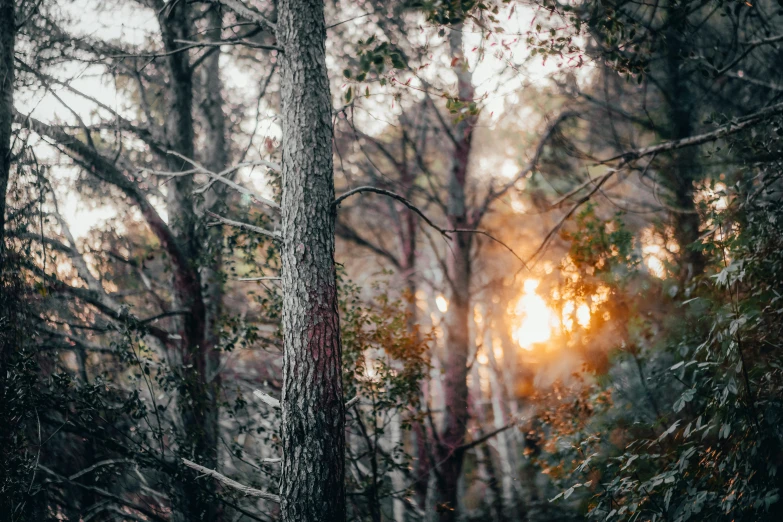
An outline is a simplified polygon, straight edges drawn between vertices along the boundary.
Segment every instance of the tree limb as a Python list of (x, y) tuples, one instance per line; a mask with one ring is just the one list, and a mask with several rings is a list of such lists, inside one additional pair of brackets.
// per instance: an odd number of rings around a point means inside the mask
[(182, 458), (182, 461), (186, 466), (199, 472), (212, 477), (222, 483), (243, 493), (248, 496), (252, 496), (278, 503), (281, 501), (279, 496), (274, 494), (246, 486), (227, 477), (215, 471), (197, 464), (187, 459)]
[(236, 13), (236, 14), (254, 22), (258, 24), (266, 27), (276, 34), (277, 30), (277, 26), (258, 11), (245, 5), (241, 0), (217, 0), (219, 3), (224, 5)]
[(334, 207), (338, 207), (342, 201), (358, 193), (367, 192), (374, 193), (387, 196), (403, 203), (404, 205), (417, 214), (429, 225), (446, 238), (450, 237), (446, 230), (438, 226), (433, 222), (420, 210), (407, 199), (391, 191), (370, 186), (362, 186), (351, 190), (343, 194), (333, 201), (332, 206)]

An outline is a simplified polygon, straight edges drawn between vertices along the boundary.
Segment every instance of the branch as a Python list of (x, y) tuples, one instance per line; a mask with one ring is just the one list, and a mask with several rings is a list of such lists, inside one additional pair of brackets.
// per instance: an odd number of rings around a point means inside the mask
[(118, 188), (136, 204), (148, 225), (170, 257), (176, 269), (174, 272), (179, 288), (191, 288), (199, 279), (192, 266), (190, 260), (186, 258), (174, 234), (135, 182), (127, 177), (125, 172), (108, 159), (85, 144), (56, 126), (52, 126), (14, 111), (14, 122), (48, 139), (61, 147), (67, 155), (97, 178)]
[(275, 33), (277, 32), (277, 26), (262, 14), (254, 9), (247, 6), (240, 0), (216, 0), (221, 4), (227, 7), (236, 13), (236, 14), (254, 22), (260, 25), (265, 26)]
[(497, 191), (491, 189), (477, 213), (473, 224), (477, 226), (488, 210), (492, 202), (506, 194), (516, 183), (536, 168), (543, 152), (545, 146), (557, 130), (558, 126), (568, 119), (577, 116), (576, 112), (568, 111), (561, 114), (550, 124), (537, 146), (533, 157), (526, 167), (521, 170), (513, 179), (504, 185)]
[(469, 450), (477, 446), (482, 444), (488, 440), (505, 431), (518, 425), (521, 420), (515, 420), (505, 425), (496, 429), (475, 440), (464, 444), (456, 448), (455, 452), (460, 451), (464, 452)]
[[(271, 200), (250, 189), (244, 187), (225, 177), (237, 170), (250, 164), (240, 164), (229, 168), (219, 173), (212, 172), (193, 160), (175, 151), (168, 150), (167, 153), (175, 156), (193, 165), (196, 169), (180, 172), (171, 172), (162, 174), (174, 176), (183, 175), (189, 175), (196, 172), (200, 172), (207, 175), (215, 181), (219, 181), (252, 198), (259, 202), (280, 211), (280, 205)], [(261, 162), (254, 162), (251, 164), (262, 164), (272, 169), (278, 165), (269, 162), (263, 161)]]
[(281, 408), (280, 401), (265, 393), (259, 390), (254, 390), (253, 395), (268, 405), (274, 408)]
[(747, 116), (739, 118), (735, 121), (722, 126), (714, 131), (678, 140), (669, 141), (656, 145), (628, 151), (599, 162), (599, 164), (606, 164), (614, 161), (621, 160), (617, 168), (598, 178), (589, 180), (579, 186), (558, 200), (552, 207), (558, 206), (591, 183), (597, 182), (590, 192), (577, 201), (549, 232), (540, 245), (529, 259), (528, 263), (534, 260), (546, 246), (552, 237), (582, 204), (586, 202), (613, 176), (619, 172), (631, 161), (648, 156), (654, 156), (660, 153), (703, 144), (735, 134), (756, 124), (783, 113), (783, 103), (779, 103)]
[(188, 48), (205, 47), (220, 47), (224, 45), (242, 45), (253, 48), (268, 50), (282, 51), (282, 50), (279, 46), (265, 44), (261, 44), (244, 39), (232, 39), (217, 41), (202, 41), (180, 40), (178, 39), (174, 42), (188, 44)]
[(604, 160), (599, 163), (604, 164), (621, 159), (628, 161), (660, 153), (703, 144), (717, 140), (727, 136), (735, 134), (756, 124), (783, 113), (783, 103), (779, 103), (747, 116), (739, 118), (733, 122), (723, 125), (714, 131), (678, 140), (669, 141), (656, 145), (624, 152)]
[(585, 203), (615, 174), (621, 169), (617, 169), (610, 172), (597, 179), (597, 182), (594, 188), (574, 204), (569, 210), (548, 233), (542, 242), (533, 254), (529, 257), (527, 262), (530, 263), (537, 257), (546, 246), (554, 235), (573, 214), (579, 207)]
[(212, 477), (218, 481), (230, 487), (238, 490), (246, 495), (260, 498), (274, 502), (279, 503), (281, 502), (280, 497), (277, 495), (246, 486), (227, 477), (215, 471), (197, 464), (187, 459), (182, 458), (182, 461), (186, 466), (199, 472)]
[(167, 522), (167, 519), (161, 516), (147, 508), (143, 507), (98, 487), (90, 486), (73, 481), (60, 475), (48, 468), (39, 464), (37, 468), (56, 478), (58, 482), (65, 483), (69, 483), (86, 490), (91, 491), (103, 497), (141, 513), (150, 519), (160, 522)]
[(387, 196), (401, 202), (408, 208), (417, 214), (429, 225), (446, 238), (450, 238), (448, 231), (438, 226), (434, 223), (420, 210), (407, 199), (391, 191), (370, 186), (361, 186), (344, 193), (332, 202), (332, 207), (338, 207), (342, 201), (356, 194), (364, 192), (369, 192)]
[(336, 223), (335, 232), (339, 237), (352, 242), (358, 246), (363, 247), (388, 260), (397, 268), (401, 268), (401, 264), (394, 254), (359, 235), (355, 230), (339, 220)]
[(530, 269), (525, 261), (508, 245), (504, 242), (498, 239), (487, 232), (482, 230), (474, 229), (451, 229), (446, 232), (455, 233), (470, 233), (483, 235), (496, 242), (505, 248), (520, 261), (527, 270), (530, 271)]
[(158, 153), (162, 154), (165, 147), (164, 145), (165, 139), (155, 128), (149, 128), (137, 125), (126, 119), (113, 109), (99, 100), (82, 92), (75, 88), (69, 83), (35, 70), (20, 60), (15, 60), (21, 64), (23, 68), (29, 71), (41, 80), (45, 87), (48, 87), (47, 82), (59, 85), (76, 95), (86, 100), (91, 102), (110, 113), (116, 119), (120, 129), (131, 132)]
[(208, 210), (207, 214), (216, 219), (221, 223), (231, 226), (261, 234), (276, 240), (281, 240), (282, 236), (277, 232), (270, 231), (263, 228), (246, 223), (233, 220), (220, 216)]
[(716, 78), (724, 74), (736, 65), (752, 52), (756, 48), (760, 46), (776, 43), (783, 40), (783, 35), (776, 35), (768, 38), (747, 42), (748, 47), (736, 58), (724, 67), (716, 72), (715, 77)]

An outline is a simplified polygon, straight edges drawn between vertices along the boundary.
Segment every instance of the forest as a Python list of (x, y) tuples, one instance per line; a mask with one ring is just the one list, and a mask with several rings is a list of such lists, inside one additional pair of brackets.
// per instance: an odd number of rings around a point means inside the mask
[(367, 522), (783, 521), (783, 516), (783, 279), (783, 0), (0, 0), (0, 521), (137, 522)]

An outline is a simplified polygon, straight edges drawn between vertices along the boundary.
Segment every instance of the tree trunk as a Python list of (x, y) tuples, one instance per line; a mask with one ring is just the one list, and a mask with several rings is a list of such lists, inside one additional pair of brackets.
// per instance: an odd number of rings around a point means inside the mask
[(283, 421), (282, 432), (281, 521), (345, 521), (344, 451), (345, 446), (343, 389), (341, 379), (341, 350), (334, 255), (334, 193), (332, 147), (332, 107), (325, 57), (325, 37), (324, 3), (319, 0), (281, 0), (278, 6), (277, 39), (281, 48), (282, 138), (282, 287), (283, 291), (284, 379), (282, 399)]
[[(458, 482), (462, 470), (463, 452), (459, 449), (464, 443), (469, 414), (468, 410), (467, 361), (469, 346), (469, 324), (471, 268), (470, 250), (472, 236), (467, 233), (456, 233), (448, 251), (447, 266), (451, 286), (449, 305), (445, 318), (446, 353), (444, 359), (444, 392), (445, 410), (439, 450), (440, 464), (438, 472), (436, 509), (442, 522), (450, 522), (457, 519)], [(447, 217), (451, 229), (470, 229), (466, 199), (466, 181), (471, 150), (472, 132), (475, 121), (475, 116), (467, 116), (454, 126), (453, 132), (456, 142), (448, 185)], [(451, 32), (449, 39), (452, 54), (455, 58), (454, 67), (458, 82), (458, 92), (460, 100), (470, 102), (474, 97), (472, 76), (462, 50), (462, 24), (458, 24)]]
[[(18, 300), (21, 294), (21, 282), (7, 266), (5, 243), (5, 220), (6, 196), (11, 164), (11, 140), (13, 116), (14, 50), (16, 31), (14, 9), (15, 0), (0, 0), (0, 418), (4, 419), (0, 428), (0, 475), (5, 489), (16, 479), (15, 475), (20, 467), (17, 455), (22, 453), (14, 442), (15, 436), (22, 440), (20, 423), (12, 421), (13, 411), (19, 402), (17, 398), (21, 390), (14, 389), (12, 382), (12, 361), (22, 339), (22, 331), (18, 328), (20, 312)], [(18, 505), (18, 491), (9, 489), (0, 498), (0, 512), (11, 513)], [(27, 398), (22, 394), (22, 401)]]
[[(671, 158), (671, 164), (663, 171), (668, 174), (666, 181), (669, 189), (672, 193), (672, 205), (679, 210), (673, 214), (674, 233), (680, 249), (678, 254), (681, 280), (685, 281), (704, 272), (706, 261), (702, 252), (693, 248), (699, 237), (700, 220), (696, 212), (694, 182), (699, 180), (701, 175), (698, 157), (700, 147), (688, 147), (674, 152)], [(667, 139), (677, 140), (689, 137), (693, 134), (693, 120), (699, 116), (694, 113), (695, 107), (693, 96), (682, 70), (684, 58), (687, 52), (683, 38), (688, 15), (670, 3), (668, 15), (666, 37), (667, 42), (666, 55), (666, 90), (665, 95), (669, 110)]]
[(11, 147), (11, 139), (13, 116), (14, 53), (16, 26), (15, 28), (14, 0), (0, 0), (0, 274), (2, 274), (5, 264), (5, 220), (6, 196), (12, 158)]
[[(214, 445), (209, 450), (209, 457), (214, 457), (205, 465), (217, 471), (220, 467), (218, 447), (220, 410), (219, 405), (221, 352), (216, 349), (220, 340), (220, 319), (223, 301), (223, 277), (222, 273), (223, 227), (215, 226), (202, 233), (206, 238), (202, 246), (205, 260), (201, 272), (205, 314), (205, 339), (203, 352), (205, 373), (203, 377), (207, 395), (207, 409), (204, 416), (204, 430), (207, 442)], [(229, 167), (229, 148), (226, 137), (226, 119), (223, 109), (223, 85), (221, 80), (219, 63), (221, 54), (219, 46), (204, 61), (200, 67), (202, 95), (201, 104), (206, 136), (204, 164), (208, 170), (218, 173)], [(204, 207), (222, 215), (225, 204), (226, 186), (217, 182), (204, 194)], [(212, 4), (206, 15), (208, 28), (203, 37), (210, 41), (220, 41), (223, 20), (221, 10), (217, 4)], [(213, 508), (215, 522), (223, 520), (224, 514), (221, 506), (216, 504)], [(211, 491), (218, 485), (214, 483), (209, 485)]]
[[(184, 436), (180, 441), (180, 451), (202, 465), (214, 469), (217, 463), (217, 448), (216, 383), (210, 380), (211, 350), (206, 333), (206, 312), (198, 269), (198, 264), (204, 238), (199, 232), (193, 194), (194, 186), (193, 176), (177, 176), (168, 184), (167, 207), (169, 224), (186, 259), (191, 261), (191, 265), (175, 268), (186, 273), (186, 277), (175, 278), (174, 307), (188, 312), (178, 320), (178, 330), (181, 340), (169, 350), (170, 365), (179, 371), (181, 382), (178, 403), (181, 426)], [(194, 158), (193, 79), (188, 53), (178, 50), (192, 37), (193, 27), (189, 3), (174, 1), (158, 12), (160, 28), (165, 49), (169, 84), (167, 92), (166, 138), (170, 149), (187, 158)], [(176, 485), (172, 501), (172, 522), (215, 521), (218, 513), (218, 503), (215, 497), (216, 486), (214, 481), (200, 481), (197, 488), (181, 479)], [(180, 157), (170, 154), (167, 158), (169, 169), (174, 172), (188, 170), (192, 166)]]
[[(525, 517), (525, 510), (514, 487), (514, 483), (519, 468), (515, 446), (512, 442), (513, 434), (516, 428), (512, 430), (501, 431), (497, 435), (494, 444), (497, 451), (501, 478), (504, 513), (504, 520), (514, 519), (522, 521)], [(488, 314), (485, 325), (484, 346), (489, 359), (488, 371), (490, 379), (491, 398), (493, 414), (493, 424), (495, 429), (501, 429), (512, 419), (506, 404), (508, 400), (502, 381), (499, 362), (495, 357), (490, 325), (491, 314)]]

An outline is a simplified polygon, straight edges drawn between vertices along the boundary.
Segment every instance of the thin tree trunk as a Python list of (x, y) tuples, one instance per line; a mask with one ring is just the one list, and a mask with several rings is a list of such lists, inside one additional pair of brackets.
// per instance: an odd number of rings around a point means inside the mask
[(345, 520), (344, 462), (345, 458), (344, 406), (341, 376), (341, 350), (334, 255), (334, 193), (332, 147), (332, 109), (325, 55), (326, 32), (323, 0), (281, 0), (278, 6), (277, 39), (281, 48), (282, 140), (282, 166), (282, 265), (284, 364), (282, 445), (281, 518), (284, 522)]
[[(457, 519), (458, 484), (463, 462), (463, 452), (459, 449), (464, 443), (469, 414), (468, 410), (467, 363), (469, 348), (469, 329), (471, 262), (470, 256), (471, 234), (457, 233), (450, 245), (447, 265), (451, 286), (449, 305), (445, 318), (446, 353), (444, 359), (444, 397), (445, 405), (443, 429), (440, 438), (436, 509), (442, 522), (450, 522)], [(452, 229), (469, 229), (466, 196), (466, 185), (475, 117), (468, 116), (455, 125), (453, 132), (456, 142), (448, 185), (447, 218)], [(452, 55), (456, 59), (454, 68), (458, 81), (458, 93), (461, 101), (471, 101), (474, 97), (472, 76), (462, 50), (462, 24), (458, 24), (450, 33), (449, 41)]]
[[(484, 499), (486, 504), (491, 510), (494, 522), (506, 522), (503, 491), (497, 474), (497, 470), (488, 443), (478, 445), (475, 449), (478, 465), (479, 476), (481, 480), (485, 481), (489, 495)], [(480, 367), (478, 363), (474, 363), (471, 372), (471, 408), (476, 426), (475, 439), (484, 436), (484, 427), (487, 423), (487, 416), (484, 408), (481, 384)]]
[[(169, 351), (170, 364), (179, 370), (182, 381), (178, 403), (181, 425), (184, 435), (180, 442), (181, 450), (202, 465), (214, 469), (217, 463), (217, 418), (215, 412), (216, 391), (210, 382), (210, 348), (206, 333), (206, 312), (198, 269), (198, 263), (204, 238), (199, 232), (193, 193), (194, 183), (192, 176), (177, 176), (169, 183), (167, 195), (167, 208), (169, 223), (186, 258), (191, 260), (191, 265), (181, 269), (187, 273), (187, 277), (175, 278), (174, 302), (177, 309), (189, 311), (177, 322), (181, 341)], [(183, 41), (190, 40), (193, 26), (189, 4), (185, 2), (172, 2), (158, 12), (160, 28), (164, 45), (168, 53), (166, 58), (169, 86), (167, 93), (166, 138), (171, 149), (187, 158), (194, 158), (193, 79), (188, 53), (179, 51)], [(216, 485), (215, 481), (200, 481), (198, 488), (180, 479), (175, 485), (171, 518), (173, 522), (215, 521), (218, 513), (218, 503), (215, 497)], [(173, 172), (187, 170), (192, 166), (177, 155), (168, 155), (168, 167)]]
[[(14, 390), (11, 384), (11, 369), (12, 359), (21, 339), (21, 332), (18, 327), (20, 282), (7, 267), (5, 244), (5, 217), (7, 189), (11, 164), (11, 141), (13, 114), (14, 52), (16, 29), (15, 25), (14, 0), (0, 0), (0, 418), (4, 419), (0, 428), (0, 476), (9, 480), (18, 463), (14, 462), (17, 449), (13, 443), (15, 432), (22, 438), (18, 432), (19, 424), (11, 421), (11, 412), (17, 401), (13, 398), (19, 390)], [(0, 512), (11, 513), (18, 501), (17, 491), (9, 491), (0, 496)], [(3, 479), (4, 486), (8, 483)]]
[(2, 273), (5, 263), (5, 220), (6, 196), (12, 158), (11, 147), (11, 140), (13, 116), (14, 51), (16, 27), (15, 28), (14, 0), (0, 0), (0, 274)]
[[(694, 200), (695, 193), (694, 182), (700, 179), (701, 172), (698, 157), (700, 147), (689, 147), (673, 152), (670, 166), (665, 169), (667, 186), (672, 193), (672, 203), (679, 211), (673, 214), (674, 233), (680, 249), (678, 254), (681, 280), (686, 281), (692, 277), (701, 275), (705, 269), (706, 261), (702, 251), (693, 248), (700, 235), (700, 223)], [(670, 3), (668, 15), (666, 37), (666, 97), (669, 109), (667, 139), (676, 140), (686, 138), (692, 135), (694, 118), (699, 116), (694, 113), (695, 107), (693, 96), (682, 70), (684, 58), (687, 52), (686, 43), (683, 39), (687, 17), (682, 9)]]
[[(501, 478), (504, 513), (504, 520), (514, 519), (521, 520), (525, 518), (524, 508), (514, 487), (514, 481), (519, 469), (516, 452), (511, 449), (515, 447), (512, 443), (514, 430), (501, 431), (497, 436), (494, 443), (497, 451)], [(511, 420), (506, 403), (506, 395), (500, 374), (500, 365), (495, 356), (491, 332), (488, 321), (485, 327), (484, 345), (489, 359), (488, 369), (490, 380), (491, 399), (493, 414), (493, 424), (495, 429), (501, 429)], [(492, 316), (488, 314), (487, 322)]]
[[(222, 268), (223, 228), (218, 226), (208, 229), (204, 246), (205, 262), (201, 272), (201, 278), (204, 295), (205, 319), (205, 344), (203, 352), (205, 373), (203, 377), (207, 395), (207, 409), (204, 416), (204, 429), (207, 441), (214, 444), (214, 451), (210, 450), (210, 456), (214, 455), (214, 461), (204, 465), (216, 470), (220, 469), (218, 446), (220, 409), (218, 400), (221, 384), (220, 372), (221, 352), (216, 349), (220, 340), (219, 322), (222, 311), (223, 289)], [(202, 110), (206, 130), (204, 164), (211, 172), (221, 172), (229, 166), (229, 148), (226, 137), (226, 119), (223, 108), (223, 86), (220, 75), (220, 48), (215, 48), (201, 66)], [(220, 7), (215, 4), (209, 7), (206, 17), (208, 28), (204, 36), (209, 41), (221, 40), (222, 16)], [(226, 187), (222, 184), (214, 184), (205, 194), (204, 207), (222, 215), (220, 206), (224, 206)], [(215, 522), (221, 521), (225, 517), (221, 506), (217, 504), (214, 508)]]

